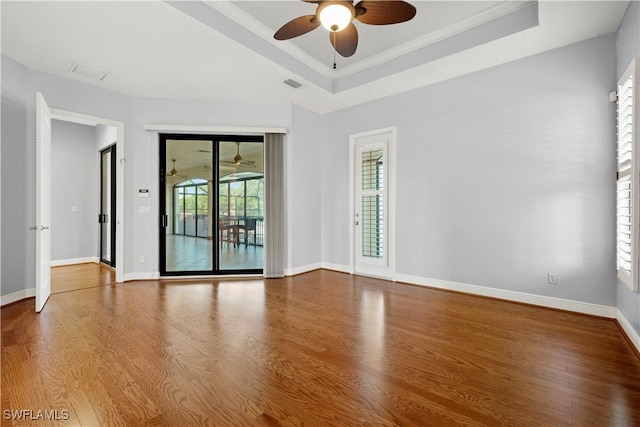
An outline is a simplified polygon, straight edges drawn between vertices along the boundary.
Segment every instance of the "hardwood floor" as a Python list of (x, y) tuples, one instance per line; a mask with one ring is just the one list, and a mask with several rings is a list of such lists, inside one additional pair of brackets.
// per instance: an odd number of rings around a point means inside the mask
[(115, 277), (115, 270), (103, 264), (89, 263), (54, 267), (51, 270), (51, 293), (54, 294), (110, 284), (116, 282)]
[[(52, 295), (41, 314), (33, 313), (33, 299), (2, 307), (2, 425), (161, 426), (406, 426), (640, 426), (640, 361), (614, 321), (454, 293), (320, 270), (291, 278), (263, 280), (150, 281), (108, 285)], [(68, 421), (9, 421), (4, 410), (53, 411), (61, 419), (68, 410)]]

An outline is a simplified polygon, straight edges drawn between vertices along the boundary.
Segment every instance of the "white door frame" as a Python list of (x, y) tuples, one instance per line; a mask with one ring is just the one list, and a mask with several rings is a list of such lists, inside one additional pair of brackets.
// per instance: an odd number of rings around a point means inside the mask
[(52, 119), (90, 126), (103, 125), (117, 128), (116, 153), (118, 159), (116, 167), (116, 268), (116, 282), (124, 282), (124, 231), (125, 227), (124, 204), (124, 154), (125, 150), (124, 129), (124, 123), (100, 117), (73, 112), (55, 108), (51, 108)]
[(356, 192), (355, 188), (357, 168), (355, 163), (357, 158), (356, 147), (356, 143), (359, 139), (384, 134), (389, 134), (387, 153), (387, 175), (385, 184), (387, 188), (388, 217), (385, 225), (387, 228), (388, 244), (387, 248), (388, 266), (387, 273), (378, 277), (394, 281), (396, 280), (396, 144), (397, 126), (384, 128), (350, 135), (350, 164), (349, 185), (350, 199), (349, 209), (350, 269), (350, 274), (363, 274), (360, 272), (356, 271), (356, 245), (355, 238), (356, 232), (355, 219), (356, 203), (360, 203), (356, 198)]

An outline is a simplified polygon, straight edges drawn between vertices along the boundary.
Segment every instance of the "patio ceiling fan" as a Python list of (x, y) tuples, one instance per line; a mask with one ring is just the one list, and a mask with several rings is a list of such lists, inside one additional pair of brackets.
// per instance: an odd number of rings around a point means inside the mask
[(358, 33), (356, 27), (352, 21), (355, 19), (362, 23), (372, 25), (387, 25), (410, 21), (416, 15), (416, 8), (407, 2), (398, 0), (385, 1), (381, 0), (361, 1), (354, 5), (352, 1), (326, 0), (301, 0), (307, 3), (317, 3), (317, 8), (315, 14), (301, 16), (292, 20), (285, 24), (273, 35), (276, 40), (287, 40), (307, 33), (322, 25), (330, 32), (330, 41), (336, 51), (343, 57), (350, 57), (356, 52), (358, 41)]
[(184, 175), (179, 175), (177, 169), (176, 171), (175, 165), (176, 159), (172, 159), (173, 166), (171, 171), (166, 175), (167, 177), (180, 178), (185, 178), (188, 176)]
[(220, 162), (221, 164), (232, 165), (236, 167), (247, 167), (251, 168), (256, 166), (256, 162), (252, 160), (244, 160), (240, 153), (240, 142), (236, 142), (237, 148), (237, 152), (233, 159), (233, 161), (223, 160)]

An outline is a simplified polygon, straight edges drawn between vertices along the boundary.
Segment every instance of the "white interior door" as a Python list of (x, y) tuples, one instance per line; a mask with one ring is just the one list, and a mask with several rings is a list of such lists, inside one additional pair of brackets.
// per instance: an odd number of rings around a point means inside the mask
[(51, 293), (51, 235), (50, 231), (51, 201), (51, 112), (42, 94), (37, 91), (36, 96), (36, 231), (36, 282), (35, 286), (36, 304), (36, 312), (40, 312), (44, 306)]
[(354, 174), (353, 184), (354, 240), (354, 273), (394, 279), (395, 267), (393, 261), (393, 235), (391, 227), (393, 220), (392, 200), (390, 200), (390, 185), (393, 181), (390, 164), (390, 145), (395, 133), (389, 130), (384, 132), (352, 137), (354, 153), (354, 163), (352, 167)]

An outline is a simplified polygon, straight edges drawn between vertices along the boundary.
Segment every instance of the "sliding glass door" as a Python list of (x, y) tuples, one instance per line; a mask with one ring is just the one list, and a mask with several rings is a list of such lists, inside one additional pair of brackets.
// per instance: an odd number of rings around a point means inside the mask
[(161, 134), (160, 139), (160, 246), (160, 269), (162, 275), (261, 273), (263, 268), (264, 198), (264, 169), (263, 138), (254, 136), (176, 135)]

